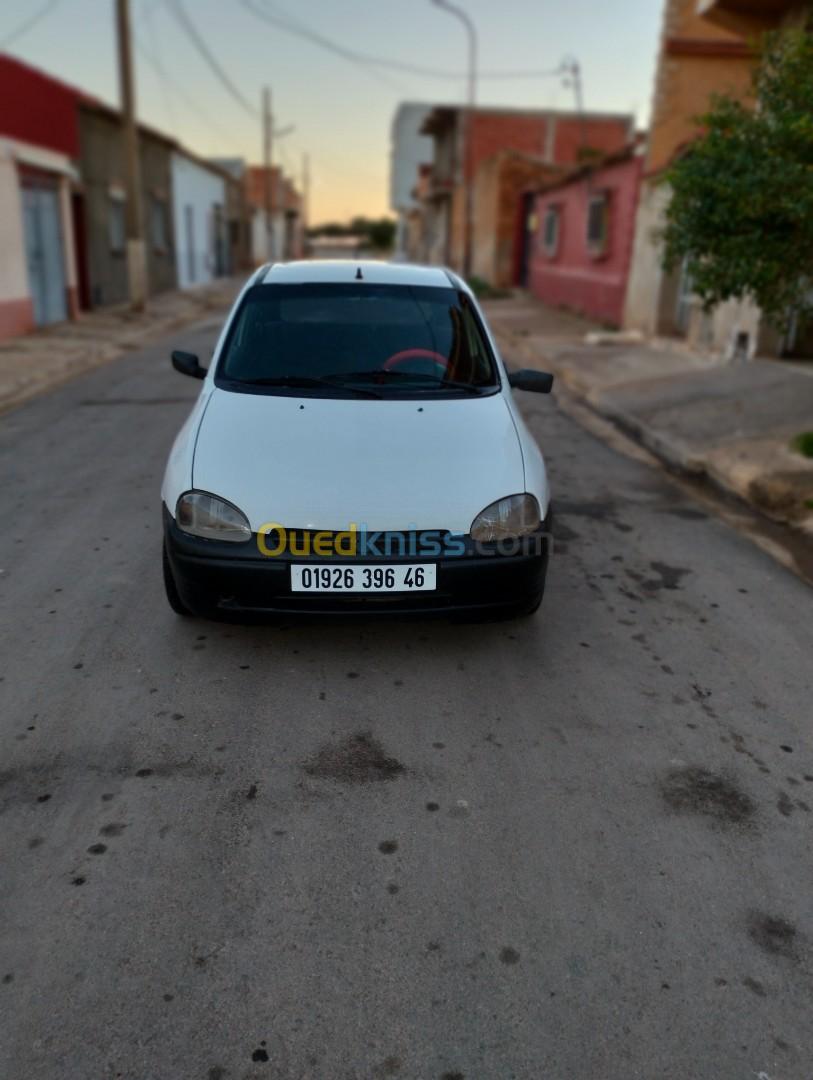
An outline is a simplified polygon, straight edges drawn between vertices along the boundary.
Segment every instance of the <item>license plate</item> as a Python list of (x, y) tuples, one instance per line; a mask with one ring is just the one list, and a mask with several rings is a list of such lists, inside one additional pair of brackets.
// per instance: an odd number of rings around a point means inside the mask
[(315, 592), (346, 593), (432, 591), (436, 589), (436, 568), (435, 564), (409, 565), (389, 565), (361, 566), (332, 564), (328, 565), (291, 565), (291, 592)]

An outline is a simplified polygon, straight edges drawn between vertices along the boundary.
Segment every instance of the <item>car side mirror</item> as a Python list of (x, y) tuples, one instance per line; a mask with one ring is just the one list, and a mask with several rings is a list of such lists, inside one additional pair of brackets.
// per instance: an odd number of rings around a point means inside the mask
[(179, 350), (174, 350), (171, 355), (172, 364), (175, 370), (182, 374), (199, 379), (204, 379), (208, 370), (201, 365), (197, 355)]
[(509, 373), (508, 380), (509, 384), (512, 388), (539, 393), (551, 393), (555, 376), (547, 372), (523, 369)]

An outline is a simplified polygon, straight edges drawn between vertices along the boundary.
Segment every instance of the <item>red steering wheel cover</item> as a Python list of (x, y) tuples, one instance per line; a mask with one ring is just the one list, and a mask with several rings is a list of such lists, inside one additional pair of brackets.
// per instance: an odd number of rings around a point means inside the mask
[(448, 358), (435, 351), (422, 348), (411, 348), (400, 351), (394, 354), (387, 359), (382, 366), (384, 370), (389, 370), (397, 366), (404, 360), (411, 358), (426, 358), (431, 359), (443, 367), (444, 371), (448, 369), (449, 363)]

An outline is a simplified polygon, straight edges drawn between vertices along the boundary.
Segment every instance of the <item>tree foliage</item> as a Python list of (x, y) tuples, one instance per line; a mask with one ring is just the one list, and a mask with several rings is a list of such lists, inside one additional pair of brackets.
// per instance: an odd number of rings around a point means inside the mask
[(773, 322), (783, 327), (793, 312), (806, 319), (813, 315), (813, 33), (797, 30), (766, 35), (754, 76), (751, 101), (741, 102), (729, 96), (716, 96), (708, 113), (699, 119), (704, 132), (669, 169), (666, 178), (673, 190), (664, 233), (666, 266), (673, 269), (685, 260), (693, 289), (707, 309), (727, 299), (753, 299)]

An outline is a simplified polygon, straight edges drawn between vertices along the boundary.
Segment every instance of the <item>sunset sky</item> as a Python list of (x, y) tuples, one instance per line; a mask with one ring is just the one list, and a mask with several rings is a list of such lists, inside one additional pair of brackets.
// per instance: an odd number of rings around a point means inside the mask
[[(315, 222), (388, 212), (389, 126), (399, 101), (456, 102), (464, 97), (465, 40), (461, 24), (427, 0), (185, 0), (182, 6), (202, 40), (221, 65), (244, 105), (224, 86), (194, 44), (194, 36), (173, 13), (173, 0), (131, 0), (136, 56), (139, 119), (177, 137), (197, 153), (261, 160), (260, 94), (263, 84), (271, 85), (278, 126), (295, 125), (295, 131), (278, 142), (276, 159), (299, 181), (304, 150), (310, 152), (312, 175), (311, 219)], [(479, 104), (571, 108), (573, 95), (556, 77), (487, 78), (489, 72), (546, 71), (556, 67), (565, 54), (577, 55), (583, 67), (587, 108), (635, 112), (640, 125), (647, 121), (661, 12), (658, 0), (567, 0), (459, 0), (477, 23), (480, 41)], [(4, 0), (0, 8), (0, 48), (115, 104), (118, 98), (112, 0)], [(326, 39), (334, 49), (430, 68), (450, 77), (407, 72), (338, 54), (313, 40), (314, 35)], [(29, 29), (9, 41), (22, 24), (42, 10), (42, 17)], [(270, 25), (253, 12), (263, 12), (285, 25)]]

